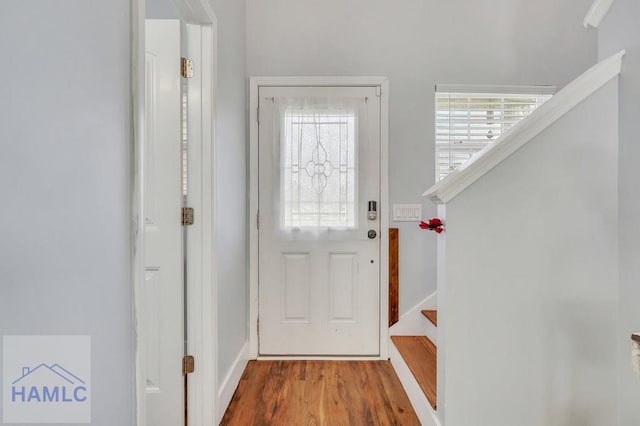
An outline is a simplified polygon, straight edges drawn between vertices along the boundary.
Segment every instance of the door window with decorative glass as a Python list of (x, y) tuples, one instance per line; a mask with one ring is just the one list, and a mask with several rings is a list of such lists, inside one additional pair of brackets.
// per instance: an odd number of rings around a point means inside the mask
[(324, 105), (287, 106), (282, 116), (281, 147), (281, 180), (282, 224), (284, 228), (325, 227), (352, 228), (356, 226), (357, 212), (357, 190), (356, 157), (357, 130), (355, 105), (339, 104), (331, 106)]

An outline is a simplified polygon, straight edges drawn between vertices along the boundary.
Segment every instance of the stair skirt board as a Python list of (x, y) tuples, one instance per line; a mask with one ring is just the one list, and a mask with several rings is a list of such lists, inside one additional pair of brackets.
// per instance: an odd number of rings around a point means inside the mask
[(418, 383), (393, 342), (390, 342), (389, 349), (390, 361), (416, 413), (420, 421), (423, 426), (441, 426), (436, 413), (420, 387)]
[(437, 291), (436, 291), (410, 309), (400, 317), (399, 322), (390, 327), (389, 331), (389, 335), (401, 336), (405, 335), (425, 335), (433, 342), (437, 344), (437, 336), (436, 327), (424, 317), (421, 310), (433, 310), (437, 309)]

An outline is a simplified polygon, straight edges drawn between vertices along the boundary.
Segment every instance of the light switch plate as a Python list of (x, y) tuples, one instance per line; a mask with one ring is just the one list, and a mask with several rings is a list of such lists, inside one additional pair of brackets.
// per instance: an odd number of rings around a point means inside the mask
[(393, 204), (393, 221), (416, 221), (418, 222), (422, 220), (422, 205), (418, 204)]

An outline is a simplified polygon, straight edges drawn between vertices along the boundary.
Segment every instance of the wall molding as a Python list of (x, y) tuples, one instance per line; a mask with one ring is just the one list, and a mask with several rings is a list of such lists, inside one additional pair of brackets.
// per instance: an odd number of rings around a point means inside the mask
[(594, 92), (620, 73), (623, 57), (626, 51), (623, 50), (596, 64), (562, 89), (558, 93), (500, 136), (494, 143), (488, 146), (471, 159), (422, 194), (437, 204), (446, 204), (520, 148)]
[(219, 424), (223, 417), (237, 387), (244, 371), (249, 360), (249, 342), (246, 341), (235, 360), (229, 372), (224, 379), (219, 388), (216, 406), (216, 420), (215, 424)]
[(614, 1), (615, 0), (595, 0), (584, 19), (583, 24), (586, 28), (590, 27), (597, 28), (600, 24), (610, 9)]

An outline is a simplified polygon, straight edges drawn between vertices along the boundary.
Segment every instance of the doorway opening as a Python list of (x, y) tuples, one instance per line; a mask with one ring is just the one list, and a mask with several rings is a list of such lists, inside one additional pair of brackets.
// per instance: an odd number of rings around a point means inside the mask
[(332, 359), (386, 359), (388, 351), (388, 286), (380, 284), (388, 275), (388, 82), (384, 77), (315, 78), (311, 77), (253, 77), (250, 82), (250, 111), (256, 115), (250, 120), (250, 217), (257, 219), (250, 226), (250, 356), (260, 359)]
[[(214, 397), (217, 393), (215, 313), (216, 288), (213, 271), (215, 259), (213, 248), (214, 210), (213, 173), (216, 48), (217, 24), (215, 15), (206, 0), (133, 0), (132, 74), (134, 138), (133, 186), (132, 191), (134, 314), (137, 425), (213, 424), (218, 413)], [(152, 15), (169, 12), (170, 16)]]

